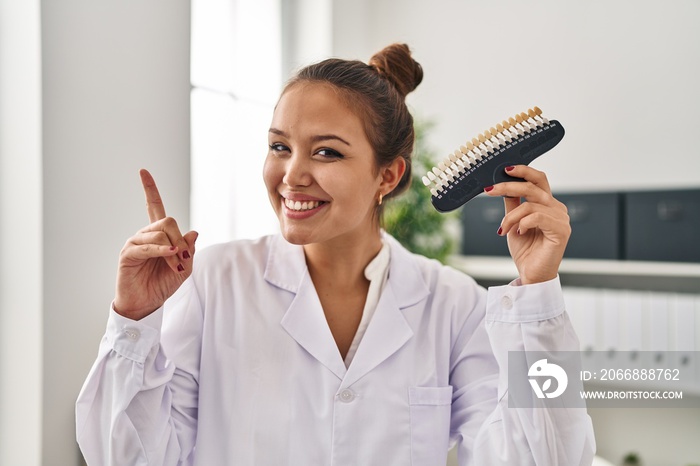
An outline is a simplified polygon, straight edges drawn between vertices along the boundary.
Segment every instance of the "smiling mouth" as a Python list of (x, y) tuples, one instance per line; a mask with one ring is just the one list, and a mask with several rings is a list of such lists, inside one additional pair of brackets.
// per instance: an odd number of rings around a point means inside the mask
[(300, 212), (315, 209), (321, 205), (327, 203), (324, 201), (295, 201), (288, 199), (284, 198), (284, 204), (287, 209), (294, 211)]

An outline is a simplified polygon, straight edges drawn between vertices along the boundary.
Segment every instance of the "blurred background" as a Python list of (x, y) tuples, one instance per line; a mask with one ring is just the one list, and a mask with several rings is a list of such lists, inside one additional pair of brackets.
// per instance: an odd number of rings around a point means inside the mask
[[(117, 257), (125, 240), (148, 221), (137, 170), (148, 167), (158, 182), (168, 212), (183, 227), (200, 231), (200, 245), (276, 232), (276, 225), (261, 178), (269, 121), (282, 84), (298, 67), (329, 56), (366, 60), (391, 42), (407, 42), (425, 71), (425, 80), (407, 100), (417, 120), (431, 123), (424, 142), (438, 154), (446, 154), (498, 121), (536, 105), (567, 129), (561, 145), (532, 164), (547, 173), (556, 193), (581, 195), (613, 193), (624, 211), (627, 193), (688, 192), (661, 210), (679, 222), (669, 231), (684, 232), (683, 241), (649, 223), (638, 224), (619, 214), (599, 225), (612, 228), (621, 250), (630, 242), (624, 231), (652, 231), (650, 250), (672, 243), (690, 252), (651, 258), (622, 252), (604, 259), (593, 254), (567, 258), (561, 272), (571, 312), (584, 349), (611, 350), (700, 351), (700, 263), (696, 258), (699, 239), (700, 154), (692, 141), (700, 126), (700, 27), (700, 3), (693, 0), (564, 2), (560, 1), (356, 0), (62, 0), (0, 0), (0, 465), (69, 466), (82, 464), (75, 440), (74, 401), (96, 354), (112, 297)], [(618, 465), (634, 451), (646, 466), (683, 466), (700, 463), (700, 409), (592, 409), (599, 455)], [(486, 284), (508, 282), (514, 275), (508, 260), (465, 237), (455, 250), (451, 261)]]

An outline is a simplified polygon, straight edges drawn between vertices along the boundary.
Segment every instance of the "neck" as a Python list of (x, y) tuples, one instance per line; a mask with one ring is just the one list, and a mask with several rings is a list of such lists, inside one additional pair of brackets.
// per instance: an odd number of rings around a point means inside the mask
[(308, 244), (304, 246), (307, 265), (312, 279), (317, 286), (322, 283), (333, 283), (333, 289), (350, 289), (366, 281), (364, 270), (369, 263), (381, 250), (382, 244), (378, 227), (371, 233), (351, 240), (337, 239), (329, 242)]

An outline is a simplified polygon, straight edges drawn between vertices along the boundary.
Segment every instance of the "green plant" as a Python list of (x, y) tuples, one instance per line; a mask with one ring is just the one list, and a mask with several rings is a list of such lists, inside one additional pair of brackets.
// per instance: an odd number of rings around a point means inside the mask
[(430, 203), (431, 195), (428, 189), (423, 184), (421, 178), (429, 169), (436, 165), (438, 160), (428, 145), (426, 139), (426, 134), (433, 126), (432, 122), (422, 121), (415, 124), (416, 139), (412, 159), (412, 181), (408, 190), (401, 195), (387, 202), (384, 213), (383, 228), (409, 250), (416, 253), (445, 262), (448, 256), (454, 252), (456, 245), (454, 230), (457, 217), (456, 212), (446, 213), (439, 213)]

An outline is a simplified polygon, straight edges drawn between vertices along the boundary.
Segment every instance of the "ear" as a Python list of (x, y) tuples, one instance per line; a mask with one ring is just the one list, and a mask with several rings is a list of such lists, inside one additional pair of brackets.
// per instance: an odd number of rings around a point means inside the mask
[(404, 175), (406, 168), (406, 160), (402, 157), (397, 157), (387, 166), (380, 168), (380, 184), (379, 188), (385, 197), (386, 196), (393, 191)]

